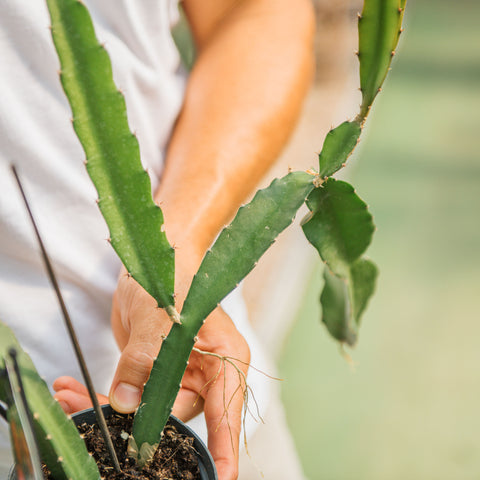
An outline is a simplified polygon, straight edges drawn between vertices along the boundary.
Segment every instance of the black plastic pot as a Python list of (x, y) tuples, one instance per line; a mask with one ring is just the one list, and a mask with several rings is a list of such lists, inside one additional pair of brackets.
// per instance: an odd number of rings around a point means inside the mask
[[(174, 416), (170, 416), (168, 423), (176, 427), (177, 431), (194, 439), (193, 445), (198, 455), (200, 475), (200, 480), (218, 480), (214, 462), (207, 448), (194, 431)], [(72, 419), (77, 426), (84, 423), (91, 424), (97, 423), (96, 422), (95, 414), (92, 408), (75, 413), (72, 415)], [(103, 405), (102, 409), (107, 419), (114, 411), (109, 405)], [(9, 480), (16, 480), (15, 468), (12, 468), (9, 476)]]

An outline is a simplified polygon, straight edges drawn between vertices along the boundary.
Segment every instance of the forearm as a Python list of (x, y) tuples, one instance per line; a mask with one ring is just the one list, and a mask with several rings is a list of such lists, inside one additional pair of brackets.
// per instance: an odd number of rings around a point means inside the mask
[(303, 2), (276, 0), (276, 10), (272, 12), (271, 1), (254, 0), (240, 2), (216, 23), (212, 33), (208, 35), (208, 28), (194, 30), (199, 44), (199, 55), (188, 84), (184, 106), (171, 140), (166, 159), (166, 166), (156, 198), (164, 211), (167, 236), (178, 248), (178, 260), (189, 256), (189, 269), (196, 269), (203, 255), (223, 225), (227, 223), (275, 159), (285, 143), (298, 115), (312, 76), (312, 46), (313, 28), (308, 9), (296, 8), (297, 17), (291, 6), (298, 7)]

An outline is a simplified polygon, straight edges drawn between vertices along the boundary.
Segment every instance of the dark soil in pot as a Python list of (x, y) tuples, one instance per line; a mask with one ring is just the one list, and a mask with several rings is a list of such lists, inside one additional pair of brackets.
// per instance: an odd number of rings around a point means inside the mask
[[(93, 410), (91, 409), (76, 413), (72, 417), (83, 436), (88, 450), (94, 457), (99, 468), (102, 479), (113, 480), (218, 480), (213, 460), (204, 444), (192, 430), (172, 415), (167, 425), (160, 445), (151, 464), (138, 472), (133, 461), (126, 456), (127, 442), (127, 436), (124, 432), (131, 432), (133, 416), (119, 414), (113, 411), (109, 405), (102, 406), (123, 472), (117, 474), (113, 468), (102, 437), (98, 428)], [(49, 472), (45, 469), (45, 478), (50, 479)], [(13, 474), (10, 479), (16, 479)]]

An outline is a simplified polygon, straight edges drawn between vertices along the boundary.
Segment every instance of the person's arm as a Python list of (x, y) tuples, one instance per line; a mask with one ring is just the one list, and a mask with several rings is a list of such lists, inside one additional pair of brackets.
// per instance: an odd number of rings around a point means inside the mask
[(166, 167), (157, 196), (165, 215), (167, 234), (178, 248), (178, 255), (189, 249), (199, 262), (222, 226), (227, 223), (279, 154), (293, 128), (313, 74), (313, 15), (309, 1), (299, 0), (212, 0), (208, 1), (186, 0), (183, 4), (191, 24), (198, 51), (198, 58), (188, 84), (184, 106), (173, 135), (168, 151)]
[[(275, 159), (285, 143), (297, 118), (313, 72), (313, 14), (309, 0), (184, 0), (183, 4), (192, 28), (198, 52), (198, 57), (188, 83), (185, 101), (167, 152), (166, 165), (156, 197), (164, 212), (167, 237), (176, 247), (176, 293), (179, 310), (193, 276), (205, 252), (221, 229), (231, 218)], [(169, 331), (170, 323), (165, 314), (157, 309), (154, 301), (129, 277), (122, 275), (113, 301), (112, 326), (122, 353), (110, 393), (110, 403), (119, 411), (133, 411), (140, 399), (140, 395), (164, 335)], [(239, 378), (231, 367), (206, 389), (202, 389), (218, 370), (218, 360), (193, 353), (173, 413), (185, 420), (194, 416), (203, 404), (192, 407), (199, 392), (202, 398), (209, 435), (209, 448), (216, 463), (220, 480), (234, 480), (238, 473), (238, 446), (243, 397), (239, 392), (229, 404), (228, 425), (224, 412), (224, 400), (236, 391)], [(217, 308), (209, 317), (199, 333), (198, 348), (249, 362), (249, 351), (245, 341), (222, 310)], [(246, 373), (246, 366), (239, 365)]]

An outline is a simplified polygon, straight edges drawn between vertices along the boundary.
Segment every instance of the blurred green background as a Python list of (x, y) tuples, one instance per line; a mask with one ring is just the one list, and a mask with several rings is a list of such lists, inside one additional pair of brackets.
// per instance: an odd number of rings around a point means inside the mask
[(280, 368), (288, 421), (309, 480), (444, 480), (480, 479), (480, 139), (478, 115), (480, 108), (480, 1), (408, 0), (405, 33), (389, 79), (376, 102), (355, 160), (348, 173), (360, 196), (370, 205), (378, 230), (368, 253), (380, 268), (379, 287), (364, 318), (358, 346), (350, 352), (355, 364), (354, 369), (345, 361), (319, 321), (320, 311), (317, 299), (321, 286), (320, 266), (312, 274), (307, 293), (282, 355)]

